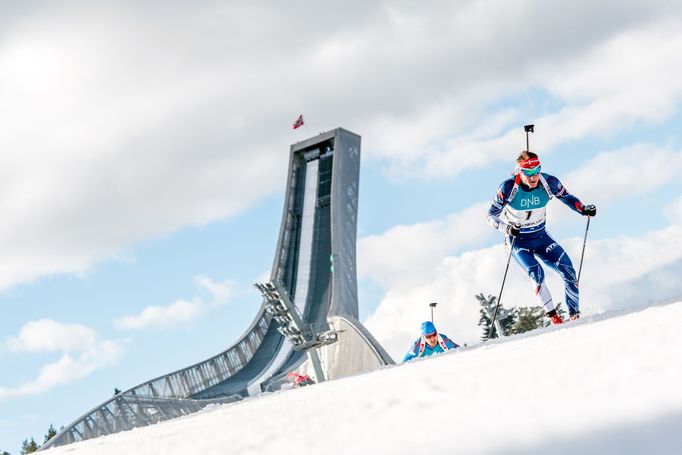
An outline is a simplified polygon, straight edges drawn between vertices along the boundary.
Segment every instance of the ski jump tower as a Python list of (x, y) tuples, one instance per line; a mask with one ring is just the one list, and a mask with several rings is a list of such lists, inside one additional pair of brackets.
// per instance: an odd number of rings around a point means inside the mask
[(356, 267), (356, 240), (360, 147), (360, 137), (340, 127), (291, 146), (284, 210), (270, 280), (256, 285), (263, 295), (263, 303), (252, 324), (234, 345), (210, 359), (146, 382), (114, 396), (71, 423), (42, 447), (46, 449), (155, 423), (197, 411), (210, 404), (231, 402), (279, 388), (291, 372), (307, 373), (319, 382), (375, 369), (394, 362), (358, 319)]

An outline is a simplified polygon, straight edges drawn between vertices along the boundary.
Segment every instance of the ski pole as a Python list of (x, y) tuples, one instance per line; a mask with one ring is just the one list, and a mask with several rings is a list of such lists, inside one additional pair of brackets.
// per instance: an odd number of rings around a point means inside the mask
[[(507, 262), (503, 279), (502, 284), (495, 309), (493, 315), (488, 335), (488, 339), (491, 339), (493, 329), (495, 325), (496, 316), (498, 311), (499, 306), (507, 275), (512, 254), (514, 245), (517, 237), (513, 237), (511, 244)], [(498, 333), (498, 337), (502, 337), (502, 333)]]
[[(495, 326), (496, 317), (500, 303), (501, 298), (505, 283), (513, 250), (514, 245), (517, 237), (513, 237), (512, 240), (509, 254), (502, 283), (500, 291), (495, 308), (491, 322), (491, 324), (488, 335), (488, 339), (490, 339), (492, 335), (492, 332)], [(529, 151), (529, 133), (534, 133), (534, 124), (524, 125), (524, 129), (526, 136), (526, 151)], [(498, 330), (498, 337), (502, 336), (501, 330)]]
[(592, 217), (588, 216), (584, 239), (581, 256), (580, 262), (579, 271), (577, 279), (577, 283), (579, 285), (584, 256), (587, 237), (591, 218)]

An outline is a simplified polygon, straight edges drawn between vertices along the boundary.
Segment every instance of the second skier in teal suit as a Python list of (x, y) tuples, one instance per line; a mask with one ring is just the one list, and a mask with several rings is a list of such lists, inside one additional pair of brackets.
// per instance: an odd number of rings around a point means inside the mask
[(406, 362), (415, 358), (424, 357), (454, 349), (459, 348), (459, 346), (442, 333), (438, 333), (434, 325), (430, 320), (422, 323), (421, 328), (422, 336), (417, 339), (402, 361)]

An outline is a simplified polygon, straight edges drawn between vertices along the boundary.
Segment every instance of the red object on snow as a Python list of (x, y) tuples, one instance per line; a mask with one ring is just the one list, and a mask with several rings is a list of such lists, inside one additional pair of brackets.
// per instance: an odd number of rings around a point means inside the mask
[(314, 384), (315, 382), (307, 375), (302, 375), (295, 372), (292, 372), (287, 374), (287, 376), (294, 378), (294, 386), (297, 387), (301, 387), (307, 385)]

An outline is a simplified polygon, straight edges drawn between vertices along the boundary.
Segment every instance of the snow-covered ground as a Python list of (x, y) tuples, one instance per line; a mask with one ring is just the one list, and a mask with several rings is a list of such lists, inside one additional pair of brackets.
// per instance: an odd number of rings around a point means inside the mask
[(54, 449), (47, 453), (90, 454), (321, 454), (510, 453), (567, 454), (682, 453), (682, 302), (644, 308), (624, 314), (604, 315), (480, 345), (370, 373), (305, 388), (280, 392), (220, 407), (157, 425)]

